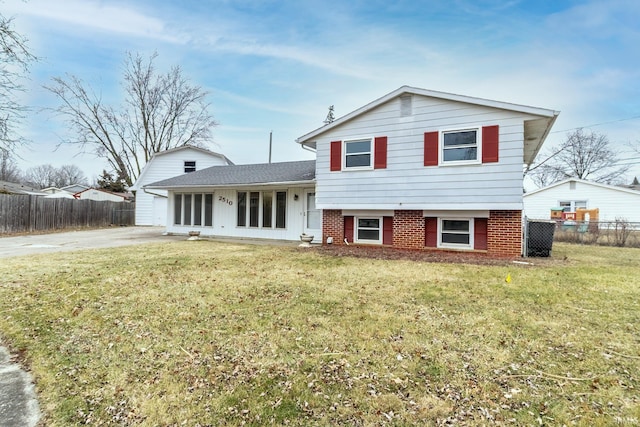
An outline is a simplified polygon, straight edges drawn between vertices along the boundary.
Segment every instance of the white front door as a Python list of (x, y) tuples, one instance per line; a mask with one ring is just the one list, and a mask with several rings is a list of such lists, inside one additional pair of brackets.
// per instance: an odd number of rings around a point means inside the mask
[(321, 242), (322, 238), (321, 219), (321, 210), (316, 209), (315, 196), (315, 190), (305, 190), (304, 195), (304, 234), (314, 235), (314, 242)]

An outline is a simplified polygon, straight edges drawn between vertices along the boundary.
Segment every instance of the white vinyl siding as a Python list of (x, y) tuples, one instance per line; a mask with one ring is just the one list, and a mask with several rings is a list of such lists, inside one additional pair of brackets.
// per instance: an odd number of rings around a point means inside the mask
[[(136, 225), (143, 225), (166, 226), (167, 211), (159, 212), (154, 212), (154, 206), (166, 209), (166, 202), (168, 194), (166, 190), (149, 190), (145, 191), (142, 187), (147, 184), (185, 174), (185, 161), (195, 161), (199, 170), (212, 166), (227, 164), (224, 158), (198, 150), (193, 149), (189, 147), (164, 154), (155, 155), (147, 164), (135, 185), (136, 191), (135, 199), (136, 207)], [(169, 221), (173, 223), (173, 213), (169, 213)], [(163, 199), (161, 202), (153, 199)]]
[[(414, 95), (412, 99), (412, 116), (401, 117), (401, 98), (396, 98), (320, 136), (317, 141), (316, 192), (317, 206), (322, 209), (367, 209), (480, 210), (492, 209), (517, 210), (522, 209), (524, 121), (538, 117), (510, 111)], [(424, 132), (478, 129), (478, 159), (481, 159), (481, 127), (499, 125), (499, 162), (466, 164), (429, 167), (424, 167)], [(357, 139), (363, 135), (378, 135), (387, 137), (387, 168), (330, 173), (330, 142)]]
[[(313, 188), (305, 187), (290, 187), (284, 188), (279, 186), (268, 190), (264, 188), (249, 188), (241, 190), (233, 188), (220, 188), (202, 189), (202, 193), (214, 193), (212, 219), (213, 217), (213, 226), (203, 226), (174, 224), (175, 200), (176, 193), (186, 194), (189, 190), (170, 192), (168, 201), (169, 221), (166, 232), (177, 234), (186, 234), (190, 231), (196, 230), (201, 232), (201, 236), (218, 236), (299, 241), (304, 228), (304, 205), (303, 198), (306, 191), (313, 191)], [(253, 192), (263, 193), (267, 191), (273, 193), (272, 208), (272, 227), (250, 227), (248, 215), (249, 194)], [(237, 226), (239, 194), (246, 194), (246, 203), (245, 212), (243, 216), (246, 220), (246, 226)], [(262, 212), (258, 211), (259, 223), (262, 219)]]

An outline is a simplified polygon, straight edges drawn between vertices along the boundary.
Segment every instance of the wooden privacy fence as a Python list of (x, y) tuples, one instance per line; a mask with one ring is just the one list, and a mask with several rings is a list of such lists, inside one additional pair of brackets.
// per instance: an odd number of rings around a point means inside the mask
[(21, 195), (6, 195), (0, 194), (0, 234), (54, 230), (69, 228), (100, 227), (112, 225), (134, 225), (135, 220), (134, 216), (135, 204), (109, 201), (78, 200), (59, 198), (44, 198), (39, 196)]

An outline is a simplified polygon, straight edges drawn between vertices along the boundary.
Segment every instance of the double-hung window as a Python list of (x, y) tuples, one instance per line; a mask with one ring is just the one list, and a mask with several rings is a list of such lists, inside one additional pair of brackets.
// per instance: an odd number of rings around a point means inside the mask
[(382, 226), (383, 222), (382, 218), (375, 218), (355, 217), (355, 223), (356, 227), (355, 234), (355, 243), (365, 243), (382, 244)]
[(267, 228), (286, 229), (286, 203), (287, 195), (286, 191), (255, 191), (247, 192), (241, 191), (237, 193), (237, 226), (242, 227)]
[(561, 201), (559, 202), (559, 206), (563, 208), (563, 212), (576, 212), (576, 210), (580, 208), (582, 209), (586, 209), (587, 207), (587, 202), (583, 200), (581, 201), (577, 200), (579, 201), (571, 200), (573, 201)]
[(479, 161), (479, 129), (469, 129), (467, 130), (445, 131), (441, 133), (441, 157), (443, 163), (474, 163)]
[(439, 246), (447, 248), (473, 249), (473, 220), (469, 219), (447, 219), (443, 218), (439, 220)]
[(367, 169), (372, 168), (372, 141), (370, 137), (369, 139), (348, 140), (344, 142), (344, 165), (345, 169)]

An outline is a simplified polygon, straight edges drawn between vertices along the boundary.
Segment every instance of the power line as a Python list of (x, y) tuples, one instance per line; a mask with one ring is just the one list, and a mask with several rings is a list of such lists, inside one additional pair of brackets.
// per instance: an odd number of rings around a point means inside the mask
[(636, 116), (627, 118), (619, 119), (611, 121), (598, 123), (585, 126), (581, 126), (563, 130), (553, 131), (549, 133), (551, 134), (565, 132), (585, 128), (589, 128), (603, 125), (616, 123), (626, 121), (638, 119), (640, 119), (640, 115)]

